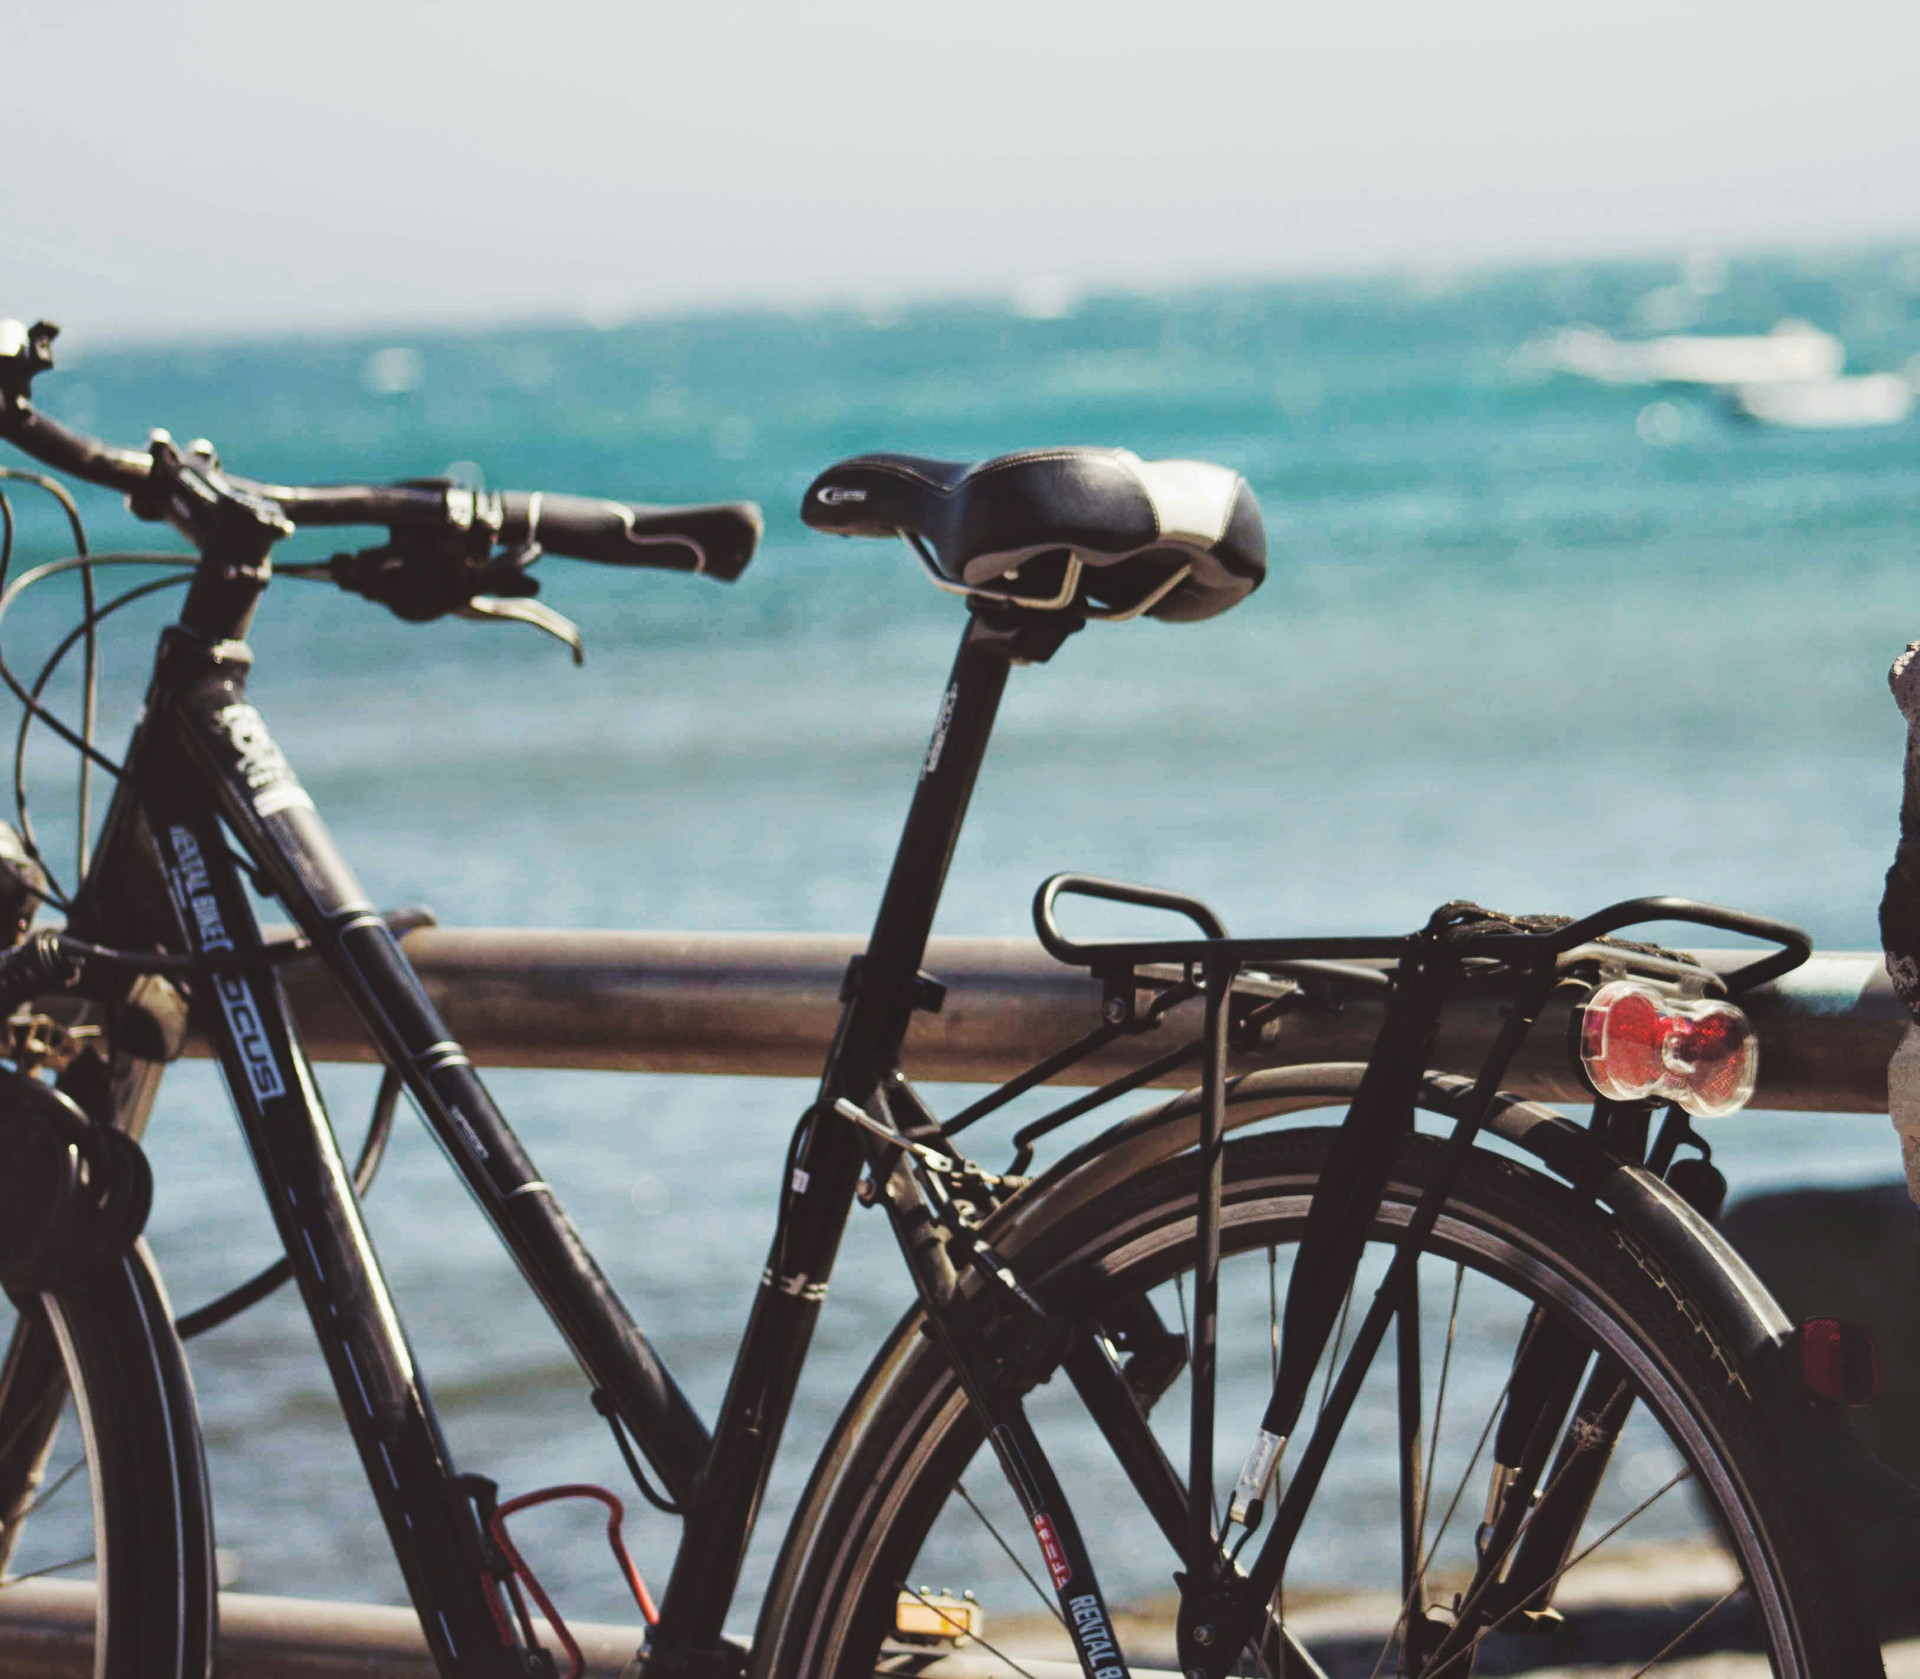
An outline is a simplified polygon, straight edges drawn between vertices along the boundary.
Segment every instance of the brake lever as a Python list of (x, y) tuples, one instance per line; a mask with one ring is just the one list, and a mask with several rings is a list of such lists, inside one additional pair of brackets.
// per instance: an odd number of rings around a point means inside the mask
[(454, 545), (403, 550), (391, 544), (358, 553), (336, 555), (318, 572), (342, 588), (384, 605), (407, 622), (427, 622), (449, 614), (475, 620), (505, 620), (528, 624), (568, 645), (576, 665), (584, 663), (584, 645), (579, 626), (533, 599), (539, 584), (526, 573), (543, 553), (537, 542), (527, 542), (489, 557), (477, 558)]
[(533, 598), (502, 598), (477, 594), (455, 611), (458, 616), (478, 620), (506, 620), (526, 623), (554, 637), (569, 646), (575, 666), (584, 664), (584, 643), (578, 625)]

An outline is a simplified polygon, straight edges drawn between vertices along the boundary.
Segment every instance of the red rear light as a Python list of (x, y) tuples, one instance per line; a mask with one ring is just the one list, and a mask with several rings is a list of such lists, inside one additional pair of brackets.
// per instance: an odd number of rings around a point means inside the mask
[(1662, 1050), (1668, 1023), (1655, 997), (1629, 984), (1618, 982), (1601, 987), (1588, 1002), (1582, 1015), (1581, 1056), (1589, 1076), (1601, 1094), (1617, 1100), (1637, 1100), (1650, 1096), (1665, 1073)]
[(1789, 1359), (1797, 1364), (1797, 1373), (1807, 1391), (1830, 1402), (1855, 1408), (1870, 1405), (1880, 1396), (1880, 1369), (1876, 1343), (1869, 1329), (1837, 1318), (1813, 1318), (1801, 1324), (1788, 1342)]
[(1669, 1100), (1696, 1116), (1711, 1117), (1735, 1112), (1751, 1098), (1757, 1076), (1759, 1043), (1745, 1015), (1732, 1005), (1712, 999), (1681, 999), (1626, 980), (1614, 980), (1598, 988), (1581, 1009), (1577, 1028), (1580, 1062), (1593, 1088), (1602, 1096), (1619, 1101)]

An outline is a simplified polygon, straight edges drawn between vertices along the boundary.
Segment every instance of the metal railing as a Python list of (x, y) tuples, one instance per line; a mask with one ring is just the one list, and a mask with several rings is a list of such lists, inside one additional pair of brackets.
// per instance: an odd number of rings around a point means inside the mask
[[(413, 1610), (386, 1606), (222, 1593), (216, 1673), (219, 1679), (436, 1679), (437, 1672)], [(91, 1584), (34, 1580), (0, 1590), (0, 1670), (9, 1679), (93, 1679), (94, 1590)], [(1021, 1657), (1018, 1669), (993, 1659), (976, 1644), (951, 1653), (917, 1652), (899, 1674), (906, 1679), (1079, 1679), (1078, 1662)], [(626, 1670), (643, 1637), (642, 1628), (568, 1621), (580, 1645), (588, 1679), (614, 1679)], [(1140, 1679), (1179, 1679), (1179, 1675), (1133, 1667)]]
[[(454, 1033), (480, 1065), (804, 1077), (817, 1075), (838, 1014), (847, 961), (865, 946), (860, 936), (423, 928), (408, 935), (405, 946)], [(1084, 973), (1063, 967), (1027, 939), (937, 938), (929, 946), (925, 968), (948, 987), (942, 1011), (915, 1017), (904, 1064), (920, 1080), (996, 1083), (1005, 1080), (1097, 1025), (1102, 988)], [(1759, 1109), (1884, 1113), (1887, 1061), (1907, 1022), (1876, 952), (1817, 953), (1803, 968), (1742, 998), (1762, 1040)], [(1361, 997), (1332, 1008), (1308, 995), (1237, 1062), (1239, 1072), (1260, 1066), (1366, 1059), (1382, 1016), (1378, 1003)], [(366, 1037), (322, 971), (304, 963), (287, 970), (287, 981), (316, 1060), (372, 1060)], [(1441, 1070), (1474, 1072), (1511, 993), (1483, 983), (1462, 987), (1432, 1057)], [(1511, 1088), (1547, 1100), (1583, 1100), (1564, 1051), (1564, 1004), (1541, 1019), (1508, 1081)], [(1154, 1033), (1121, 1039), (1073, 1069), (1072, 1083), (1101, 1082), (1161, 1054), (1182, 1028), (1176, 1017)], [(1701, 950), (1693, 953), (1718, 971), (1751, 959), (1751, 951)]]

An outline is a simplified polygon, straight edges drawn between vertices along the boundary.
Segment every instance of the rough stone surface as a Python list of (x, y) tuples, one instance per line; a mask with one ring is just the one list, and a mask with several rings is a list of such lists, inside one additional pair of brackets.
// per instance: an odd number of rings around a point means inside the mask
[[(1795, 1190), (1748, 1197), (1727, 1208), (1720, 1229), (1748, 1261), (1793, 1321), (1828, 1315), (1860, 1324), (1873, 1331), (1881, 1358), (1882, 1390), (1878, 1403), (1853, 1413), (1861, 1437), (1884, 1462), (1920, 1486), (1920, 1291), (1915, 1262), (1920, 1253), (1920, 1217), (1902, 1181), (1848, 1188)], [(1855, 1532), (1862, 1545), (1862, 1566), (1885, 1610), (1906, 1629), (1914, 1625), (1920, 1604), (1920, 1523), (1873, 1523), (1871, 1532)]]
[(1920, 1217), (1901, 1181), (1842, 1189), (1805, 1189), (1748, 1197), (1729, 1207), (1721, 1221), (1722, 1232), (1746, 1258), (1795, 1322), (1813, 1316), (1835, 1316), (1869, 1327), (1878, 1342), (1883, 1376), (1882, 1399), (1855, 1415), (1862, 1436), (1883, 1460), (1920, 1485), (1920, 1289), (1916, 1289), (1916, 1255), (1920, 1253)]

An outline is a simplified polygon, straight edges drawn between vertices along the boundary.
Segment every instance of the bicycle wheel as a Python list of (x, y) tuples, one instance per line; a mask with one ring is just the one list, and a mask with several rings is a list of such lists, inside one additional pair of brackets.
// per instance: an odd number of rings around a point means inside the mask
[(68, 1674), (90, 1670), (99, 1679), (202, 1679), (210, 1672), (216, 1610), (212, 1538), (205, 1475), (192, 1389), (163, 1288), (143, 1242), (82, 1283), (0, 1304), (8, 1354), (0, 1370), (0, 1668), (11, 1674)]
[[(1761, 1652), (1781, 1679), (1879, 1674), (1881, 1665), (1818, 1519), (1781, 1485), (1770, 1440), (1689, 1301), (1642, 1266), (1605, 1212), (1543, 1174), (1484, 1152), (1463, 1172), (1419, 1263), (1417, 1305), (1400, 1327), (1376, 1356), (1292, 1553), (1281, 1612), (1295, 1652), (1278, 1661), (1247, 1650), (1234, 1670), (1268, 1674), (1513, 1673), (1593, 1664), (1626, 1675), (1730, 1648)], [(986, 1616), (961, 1665), (971, 1673), (1044, 1674), (1075, 1658), (1024, 1523), (948, 1370), (911, 1320), (881, 1354), (809, 1488), (763, 1611), (756, 1648), (759, 1679), (917, 1671), (931, 1651), (900, 1642), (900, 1630), (965, 1622), (974, 1612), (951, 1594), (973, 1592)], [(1035, 1231), (1012, 1258), (1029, 1286), (1077, 1325), (1097, 1324), (1138, 1363), (1153, 1360), (1152, 1318), (1163, 1324), (1173, 1355), (1135, 1381), (1169, 1461), (1185, 1477), (1188, 1408), (1183, 1320), (1195, 1250), (1196, 1163), (1187, 1155), (1145, 1169)], [(1305, 1128), (1228, 1143), (1223, 1204), (1216, 1493), (1223, 1506), (1270, 1386), (1290, 1260), (1334, 1132)], [(1545, 1481), (1495, 1561), (1511, 1569), (1542, 1509), (1564, 1516), (1594, 1455), (1587, 1397), (1603, 1373), (1617, 1437), (1549, 1575), (1552, 1603), (1531, 1592), (1453, 1659), (1430, 1660), (1451, 1613), (1480, 1609), (1454, 1596), (1471, 1580), (1519, 1338), (1542, 1321), (1577, 1349)], [(1091, 1548), (1122, 1648), (1135, 1669), (1176, 1668), (1174, 1551), (1057, 1369), (1026, 1402)], [(1412, 1206), (1434, 1173), (1439, 1145), (1416, 1137), (1402, 1148), (1350, 1302), (1356, 1327)], [(1408, 1581), (1431, 1608), (1407, 1640)], [(1403, 1425), (1408, 1391), (1424, 1443)]]

